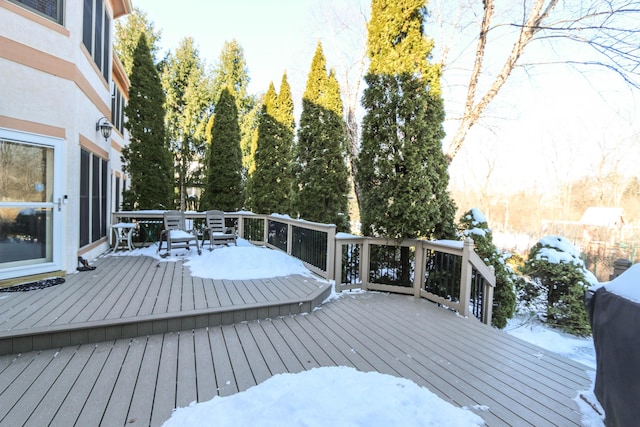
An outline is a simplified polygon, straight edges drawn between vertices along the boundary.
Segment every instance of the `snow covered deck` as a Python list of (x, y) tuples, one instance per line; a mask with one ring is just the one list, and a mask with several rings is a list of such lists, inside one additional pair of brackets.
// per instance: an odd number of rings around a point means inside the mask
[[(218, 281), (191, 277), (180, 262), (161, 262), (145, 257), (111, 257), (100, 259), (97, 270), (70, 275), (65, 284), (42, 290), (15, 294), (1, 294), (0, 305), (3, 354), (0, 361), (0, 425), (160, 425), (170, 417), (172, 409), (245, 390), (279, 373), (298, 372), (322, 366), (346, 366), (408, 378), (455, 405), (468, 407), (482, 417), (489, 426), (521, 426), (582, 425), (575, 398), (578, 391), (589, 388), (588, 368), (496, 330), (472, 318), (464, 318), (421, 298), (381, 293), (347, 293), (315, 310), (311, 309), (327, 292), (322, 283), (303, 276), (247, 281)], [(128, 324), (116, 326), (117, 319), (129, 319)], [(345, 396), (344, 399), (366, 399), (366, 396)], [(60, 331), (47, 334), (47, 329), (59, 326)]]

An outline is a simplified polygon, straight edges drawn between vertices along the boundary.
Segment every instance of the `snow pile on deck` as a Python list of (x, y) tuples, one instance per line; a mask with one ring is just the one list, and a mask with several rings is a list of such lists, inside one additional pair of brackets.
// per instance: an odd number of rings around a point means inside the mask
[[(189, 407), (176, 409), (164, 427), (178, 426), (182, 427), (212, 425), (221, 426), (232, 426), (259, 425), (263, 427), (290, 425), (295, 426), (323, 427), (328, 426), (430, 426), (439, 427), (478, 426), (485, 425), (481, 417), (466, 409), (456, 407), (438, 397), (430, 391), (408, 380), (374, 372), (361, 372), (349, 367), (324, 367), (298, 373), (277, 375), (243, 392), (227, 397), (215, 397), (208, 402), (194, 403)], [(479, 410), (487, 408), (478, 406)]]
[(311, 272), (307, 269), (301, 261), (283, 252), (251, 244), (245, 239), (237, 238), (237, 246), (215, 246), (211, 252), (208, 245), (202, 250), (202, 254), (198, 255), (196, 249), (178, 249), (171, 251), (170, 255), (164, 258), (160, 256), (166, 253), (164, 246), (159, 255), (156, 245), (129, 251), (116, 252), (112, 256), (128, 256), (135, 255), (152, 257), (162, 261), (175, 261), (179, 259), (188, 260), (184, 265), (189, 267), (192, 276), (217, 280), (241, 280), (262, 279), (292, 275), (301, 275), (312, 276)]
[(301, 261), (281, 251), (256, 246), (243, 239), (238, 239), (238, 246), (220, 246), (210, 251), (206, 248), (202, 251), (202, 255), (189, 256), (189, 262), (184, 264), (190, 268), (191, 276), (216, 279), (242, 280), (277, 277), (291, 275), (312, 275)]

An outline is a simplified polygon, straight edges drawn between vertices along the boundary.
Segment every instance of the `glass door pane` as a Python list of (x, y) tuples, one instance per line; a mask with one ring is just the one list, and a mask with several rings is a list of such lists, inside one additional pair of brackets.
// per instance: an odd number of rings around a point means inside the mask
[(0, 139), (0, 269), (53, 261), (53, 257), (53, 148), (10, 141)]

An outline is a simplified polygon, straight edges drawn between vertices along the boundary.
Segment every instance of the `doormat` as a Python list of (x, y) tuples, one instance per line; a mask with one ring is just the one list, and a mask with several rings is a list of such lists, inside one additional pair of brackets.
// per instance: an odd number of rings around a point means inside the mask
[(61, 284), (65, 282), (65, 279), (61, 277), (55, 277), (57, 278), (44, 279), (39, 281), (21, 284), (19, 285), (4, 288), (0, 288), (0, 292), (19, 292), (35, 290), (46, 288)]

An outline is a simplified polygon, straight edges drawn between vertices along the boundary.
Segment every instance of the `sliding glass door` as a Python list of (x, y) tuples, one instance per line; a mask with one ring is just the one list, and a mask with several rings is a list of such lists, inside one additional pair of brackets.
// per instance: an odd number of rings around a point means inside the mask
[(56, 183), (56, 161), (58, 140), (25, 133), (0, 130), (0, 279), (16, 276), (35, 274), (59, 268), (60, 255), (56, 243), (60, 228), (59, 212), (61, 208), (57, 200), (55, 189)]

